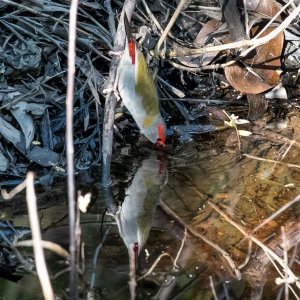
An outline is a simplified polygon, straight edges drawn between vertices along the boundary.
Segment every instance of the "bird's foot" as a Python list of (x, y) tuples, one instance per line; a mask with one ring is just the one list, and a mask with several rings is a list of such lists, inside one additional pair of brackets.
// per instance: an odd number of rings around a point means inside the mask
[(114, 94), (116, 97), (118, 101), (120, 98), (120, 96), (117, 88), (117, 84), (112, 85), (114, 86), (110, 86), (104, 89), (103, 92), (104, 95), (107, 95), (111, 93), (115, 93)]

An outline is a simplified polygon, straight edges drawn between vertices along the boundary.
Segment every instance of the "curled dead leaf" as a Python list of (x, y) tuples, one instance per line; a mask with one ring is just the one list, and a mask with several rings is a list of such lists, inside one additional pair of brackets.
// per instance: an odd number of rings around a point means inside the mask
[[(244, 66), (237, 64), (232, 65), (225, 68), (225, 74), (227, 79), (232, 86), (240, 92), (254, 94), (258, 94), (270, 89), (278, 83), (280, 76), (281, 59), (280, 59), (282, 52), (284, 37), (283, 31), (276, 36), (276, 37), (265, 44), (259, 46), (247, 55), (247, 56), (243, 61)], [(277, 13), (279, 9), (276, 3), (272, 1), (261, 0), (256, 8), (256, 12), (258, 12), (271, 17)], [(251, 29), (251, 34), (253, 38), (262, 30), (265, 24), (262, 26), (256, 26)], [(259, 36), (261, 37), (265, 36), (275, 29), (269, 27)]]

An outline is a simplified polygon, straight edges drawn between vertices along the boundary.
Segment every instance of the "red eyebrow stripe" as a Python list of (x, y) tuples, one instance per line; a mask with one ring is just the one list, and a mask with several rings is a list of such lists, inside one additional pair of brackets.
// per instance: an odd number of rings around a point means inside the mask
[(128, 43), (129, 50), (129, 54), (132, 60), (132, 64), (135, 64), (135, 44), (133, 40), (133, 38), (131, 38)]

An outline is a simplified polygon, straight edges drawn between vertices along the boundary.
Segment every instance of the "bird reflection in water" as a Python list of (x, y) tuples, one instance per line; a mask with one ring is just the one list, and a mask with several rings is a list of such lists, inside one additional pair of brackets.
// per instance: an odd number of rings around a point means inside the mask
[(135, 289), (136, 285), (135, 276), (137, 267), (138, 255), (145, 244), (149, 235), (151, 224), (156, 208), (159, 203), (161, 191), (167, 182), (168, 175), (164, 160), (160, 155), (152, 155), (148, 158), (143, 160), (126, 192), (126, 195), (119, 214), (115, 215), (115, 219), (118, 226), (119, 232), (128, 250), (130, 266), (130, 279), (129, 283), (131, 298), (134, 299), (135, 295)]

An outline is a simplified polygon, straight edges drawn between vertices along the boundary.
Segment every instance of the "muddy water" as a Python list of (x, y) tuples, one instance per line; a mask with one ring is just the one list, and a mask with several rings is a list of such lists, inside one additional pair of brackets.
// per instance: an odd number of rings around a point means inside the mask
[[(213, 135), (198, 137), (185, 145), (167, 146), (163, 154), (145, 148), (138, 154), (124, 151), (115, 161), (113, 167), (114, 182), (111, 199), (104, 198), (99, 185), (79, 182), (84, 193), (90, 189), (94, 195), (87, 214), (81, 214), (81, 231), (82, 251), (80, 285), (83, 297), (95, 297), (89, 299), (129, 299), (129, 257), (135, 256), (134, 247), (137, 242), (139, 256), (136, 273), (137, 285), (135, 292), (137, 299), (214, 299), (213, 288), (218, 299), (276, 299), (283, 287), (275, 285), (275, 278), (280, 276), (265, 259), (263, 251), (253, 243), (248, 257), (248, 240), (243, 240), (244, 235), (222, 217), (208, 203), (214, 203), (229, 217), (249, 232), (299, 194), (300, 185), (299, 146), (297, 142), (290, 147), (292, 141), (297, 139), (300, 128), (297, 113), (290, 113), (284, 121), (268, 125), (270, 129), (258, 124), (251, 128), (253, 135), (247, 138), (241, 137), (240, 153), (234, 129), (220, 131)], [(60, 180), (49, 193), (38, 188), (39, 207), (44, 239), (55, 242), (68, 249), (67, 209), (64, 183)], [(291, 268), (298, 277), (300, 273), (298, 252), (293, 246), (299, 239), (299, 203), (297, 202), (255, 232), (255, 236), (281, 254), (280, 246), (283, 226), (290, 245), (289, 258), (293, 255), (294, 263)], [(38, 278), (23, 272), (17, 282), (0, 278), (0, 299), (42, 299)], [(67, 263), (57, 255), (47, 251), (47, 260), (55, 291), (62, 298), (66, 298), (68, 281)], [(1, 218), (13, 220), (15, 225), (28, 226), (24, 196), (17, 196), (10, 206), (3, 205)], [(105, 201), (111, 201), (109, 208), (116, 208), (123, 202), (117, 215), (105, 215)], [(30, 249), (18, 248), (24, 257), (31, 257)], [(262, 161), (243, 156), (242, 153), (270, 160)], [(153, 265), (147, 277), (142, 277)], [(163, 254), (161, 258), (154, 267), (155, 261)], [(294, 286), (295, 292), (299, 295), (300, 291)], [(229, 257), (234, 265), (230, 265)]]

